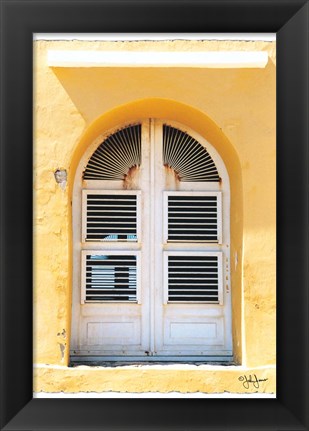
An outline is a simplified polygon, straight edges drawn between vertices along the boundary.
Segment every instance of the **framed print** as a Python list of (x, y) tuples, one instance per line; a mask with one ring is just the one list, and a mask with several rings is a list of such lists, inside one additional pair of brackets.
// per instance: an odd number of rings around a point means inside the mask
[(74, 1), (1, 1), (2, 24), (1, 75), (2, 272), (1, 301), (2, 334), (1, 403), (1, 429), (187, 429), (308, 429), (308, 381), (306, 367), (308, 360), (308, 239), (306, 225), (308, 218), (308, 1), (206, 1)]

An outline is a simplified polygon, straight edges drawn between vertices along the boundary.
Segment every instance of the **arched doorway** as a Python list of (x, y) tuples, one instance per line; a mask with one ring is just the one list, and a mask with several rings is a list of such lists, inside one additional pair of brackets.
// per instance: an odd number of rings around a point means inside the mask
[(73, 359), (138, 360), (230, 360), (232, 356), (230, 268), (230, 188), (227, 170), (217, 151), (201, 136), (184, 125), (167, 120), (143, 119), (109, 131), (87, 149), (77, 168), (74, 185), (72, 206), (73, 220), (73, 302), (71, 355)]

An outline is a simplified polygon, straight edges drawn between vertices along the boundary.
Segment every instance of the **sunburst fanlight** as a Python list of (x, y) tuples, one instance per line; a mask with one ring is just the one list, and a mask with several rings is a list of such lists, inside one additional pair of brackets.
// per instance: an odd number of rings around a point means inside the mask
[(92, 155), (87, 165), (83, 175), (83, 179), (100, 180), (124, 180), (129, 170), (133, 167), (141, 166), (141, 124), (136, 125), (132, 125), (119, 130), (106, 138)]
[(176, 128), (167, 125), (163, 125), (163, 159), (164, 165), (172, 168), (176, 173), (180, 181), (189, 182), (218, 182), (220, 179), (216, 165), (204, 146), (203, 146), (190, 135)]

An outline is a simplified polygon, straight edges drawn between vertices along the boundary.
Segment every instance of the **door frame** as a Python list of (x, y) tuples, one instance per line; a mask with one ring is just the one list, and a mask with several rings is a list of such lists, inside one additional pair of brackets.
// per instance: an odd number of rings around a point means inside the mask
[[(81, 250), (80, 241), (76, 239), (81, 231), (81, 207), (82, 173), (91, 155), (102, 142), (107, 137), (118, 130), (133, 124), (141, 123), (143, 125), (142, 130), (142, 143), (143, 138), (149, 140), (149, 157), (145, 162), (145, 168), (150, 170), (150, 180), (151, 188), (149, 198), (150, 202), (149, 206), (150, 228), (148, 233), (149, 237), (150, 274), (149, 291), (150, 296), (149, 301), (149, 311), (150, 315), (149, 336), (150, 343), (149, 350), (155, 352), (155, 333), (156, 329), (155, 316), (155, 310), (157, 298), (155, 299), (156, 284), (154, 275), (156, 271), (153, 255), (157, 251), (150, 245), (154, 243), (155, 231), (154, 227), (157, 221), (156, 212), (152, 205), (157, 206), (157, 192), (155, 186), (155, 168), (149, 164), (154, 163), (156, 159), (154, 145), (151, 145), (151, 139), (155, 139), (155, 129), (166, 123), (182, 130), (186, 131), (203, 145), (207, 144), (207, 150), (213, 159), (217, 167), (219, 166), (220, 176), (224, 172), (226, 184), (228, 184), (228, 201), (226, 205), (229, 207), (230, 201), (229, 178), (223, 161), (213, 146), (192, 129), (174, 121), (164, 120), (152, 120), (144, 117), (133, 122), (125, 123), (111, 129), (96, 138), (86, 150), (81, 158), (76, 170), (73, 188), (72, 216), (73, 220), (73, 300), (75, 300), (74, 293), (80, 284), (80, 274), (81, 272), (79, 255)], [(170, 352), (168, 356), (163, 355), (153, 356), (148, 356), (147, 349), (144, 356), (120, 356), (116, 355), (108, 356), (86, 355), (87, 360), (97, 359), (100, 358), (106, 360), (140, 360), (155, 361), (159, 360), (172, 361), (178, 360), (179, 361), (207, 360), (232, 360), (231, 311), (231, 301), (230, 303), (229, 317), (230, 323), (230, 343), (229, 354), (219, 351), (218, 355), (194, 356), (183, 355), (179, 358)], [(87, 180), (88, 188), (103, 189), (111, 189), (119, 190), (122, 181), (109, 181)], [(72, 338), (71, 343), (76, 345), (76, 335), (81, 329), (78, 324), (74, 329), (74, 315), (72, 315)], [(79, 356), (74, 354), (74, 346), (71, 349), (71, 355), (76, 361), (85, 359), (84, 355)], [(166, 243), (162, 248), (167, 251), (181, 248), (176, 245), (171, 247)], [(139, 244), (133, 243), (130, 246), (130, 250), (140, 250)], [(117, 250), (123, 250), (127, 247), (125, 243), (118, 243)], [(226, 290), (231, 292), (230, 285), (230, 277), (225, 282)], [(206, 188), (217, 190), (210, 182)], [(230, 222), (228, 219), (228, 235), (230, 235)], [(108, 248), (108, 244), (104, 242), (104, 248)], [(197, 249), (204, 249), (202, 244)], [(231, 241), (228, 237), (228, 247)], [(144, 335), (148, 332), (144, 330)], [(148, 127), (144, 126), (148, 123)]]

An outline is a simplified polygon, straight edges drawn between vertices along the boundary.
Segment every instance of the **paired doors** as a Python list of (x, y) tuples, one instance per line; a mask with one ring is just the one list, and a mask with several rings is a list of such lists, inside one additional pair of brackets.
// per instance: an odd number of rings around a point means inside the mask
[(77, 171), (73, 199), (73, 304), (71, 354), (74, 359), (89, 358), (112, 360), (162, 360), (231, 359), (232, 351), (231, 326), (231, 296), (229, 266), (229, 182), (226, 170), (218, 154), (202, 137), (178, 124), (159, 120), (147, 119), (119, 129), (95, 142), (81, 161)]

